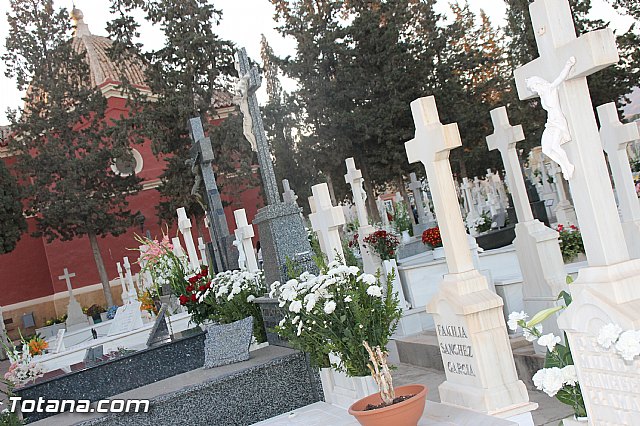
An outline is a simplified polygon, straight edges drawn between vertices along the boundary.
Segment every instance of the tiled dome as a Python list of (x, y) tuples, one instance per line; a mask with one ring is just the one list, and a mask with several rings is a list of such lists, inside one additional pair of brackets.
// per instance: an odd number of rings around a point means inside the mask
[(114, 42), (108, 38), (91, 34), (87, 24), (83, 20), (83, 12), (74, 8), (71, 13), (71, 17), (75, 21), (76, 27), (74, 38), (72, 42), (73, 48), (79, 53), (85, 54), (90, 67), (91, 77), (91, 83), (96, 86), (100, 86), (106, 81), (112, 81), (117, 82), (121, 80), (123, 74), (133, 85), (146, 86), (144, 76), (144, 66), (142, 63), (133, 61), (124, 61), (115, 63), (109, 59), (108, 50)]

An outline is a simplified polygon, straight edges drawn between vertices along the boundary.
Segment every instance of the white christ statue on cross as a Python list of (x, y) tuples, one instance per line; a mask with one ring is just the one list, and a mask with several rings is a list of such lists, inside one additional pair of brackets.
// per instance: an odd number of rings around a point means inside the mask
[[(249, 91), (249, 83), (250, 77), (248, 73), (240, 78), (237, 87), (240, 96), (233, 99), (238, 103), (243, 116), (243, 133), (250, 144), (252, 148), (252, 150), (257, 152), (257, 145), (256, 138), (253, 132), (253, 121), (249, 109), (248, 101)], [(240, 73), (239, 68), (236, 61), (236, 68)]]
[(562, 144), (570, 141), (571, 137), (566, 119), (562, 111), (558, 94), (558, 88), (561, 83), (565, 81), (568, 76), (571, 69), (576, 64), (576, 59), (572, 55), (569, 59), (558, 77), (551, 83), (540, 77), (531, 77), (526, 80), (526, 84), (528, 89), (538, 94), (540, 98), (542, 107), (548, 114), (541, 140), (542, 150), (545, 155), (560, 165), (563, 175), (567, 181), (572, 178), (574, 167), (570, 162), (565, 151), (561, 146)]

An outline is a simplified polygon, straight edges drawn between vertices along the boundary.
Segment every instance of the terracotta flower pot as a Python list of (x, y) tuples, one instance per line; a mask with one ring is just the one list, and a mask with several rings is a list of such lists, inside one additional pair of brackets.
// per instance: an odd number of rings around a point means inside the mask
[(382, 403), (382, 399), (378, 393), (368, 396), (355, 402), (349, 409), (349, 413), (355, 417), (362, 426), (416, 426), (423, 413), (426, 401), (427, 389), (424, 385), (415, 384), (402, 386), (395, 388), (396, 397), (407, 395), (414, 395), (413, 397), (402, 402), (378, 409), (363, 411), (368, 404), (378, 405)]

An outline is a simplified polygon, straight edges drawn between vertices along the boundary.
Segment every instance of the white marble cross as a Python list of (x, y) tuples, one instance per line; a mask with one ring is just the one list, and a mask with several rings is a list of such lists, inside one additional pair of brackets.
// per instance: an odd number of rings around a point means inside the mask
[(332, 206), (327, 184), (321, 183), (312, 187), (313, 198), (315, 203), (316, 212), (309, 215), (310, 220), (314, 231), (321, 235), (325, 246), (325, 254), (330, 262), (334, 261), (339, 256), (344, 262), (344, 255), (338, 227), (345, 224), (345, 219), (342, 207), (338, 206)]
[(563, 146), (576, 169), (573, 178), (569, 181), (588, 259), (589, 266), (601, 266), (615, 264), (629, 259), (627, 247), (619, 242), (623, 240), (623, 233), (610, 183), (590, 97), (586, 77), (610, 65), (619, 61), (614, 33), (610, 28), (585, 33), (577, 37), (568, 0), (537, 0), (529, 5), (532, 24), (540, 57), (514, 71), (519, 99), (530, 99), (537, 96), (526, 87), (526, 79), (537, 76), (551, 82), (561, 73), (570, 57), (575, 57), (576, 62), (566, 80), (559, 84), (559, 97), (562, 111), (567, 120), (572, 140)]
[(520, 168), (520, 164), (516, 148), (516, 143), (525, 139), (523, 130), (521, 125), (511, 126), (507, 114), (506, 108), (503, 106), (490, 111), (492, 122), (494, 127), (494, 131), (492, 135), (486, 137), (486, 139), (489, 150), (498, 150), (501, 155), (507, 175), (507, 179), (512, 186), (511, 192), (517, 216), (519, 221), (524, 222), (530, 221), (534, 219), (529, 201), (525, 184)]
[(620, 205), (623, 221), (640, 221), (640, 205), (636, 192), (627, 151), (627, 147), (632, 141), (640, 139), (638, 127), (635, 122), (623, 124), (619, 121), (615, 103), (611, 102), (597, 107), (597, 111), (600, 123), (600, 136), (604, 150), (607, 154)]
[(607, 155), (615, 186), (622, 218), (624, 234), (630, 254), (634, 258), (640, 258), (640, 204), (636, 191), (627, 151), (627, 147), (632, 141), (640, 139), (640, 135), (636, 123), (621, 124), (614, 102), (596, 107), (600, 123), (600, 135), (603, 147)]
[(410, 104), (416, 127), (415, 138), (405, 143), (405, 147), (409, 163), (420, 162), (424, 164), (431, 187), (433, 201), (436, 217), (448, 219), (439, 221), (439, 226), (449, 270), (452, 274), (473, 270), (474, 267), (468, 245), (467, 237), (457, 198), (449, 160), (449, 152), (453, 149), (462, 145), (456, 123), (444, 125), (440, 123), (434, 96), (416, 99)]
[(200, 251), (200, 255), (202, 264), (206, 266), (208, 265), (208, 261), (206, 252), (206, 248), (207, 248), (202, 237), (198, 237), (198, 250)]
[(198, 258), (198, 254), (195, 245), (191, 231), (192, 223), (191, 225), (191, 220), (187, 217), (185, 208), (182, 207), (177, 209), (178, 223), (178, 227), (183, 237), (186, 247), (190, 265), (191, 269), (195, 272), (200, 272), (200, 262)]
[(290, 187), (289, 181), (287, 179), (283, 179), (282, 182), (284, 191), (283, 194), (283, 199), (285, 203), (288, 203), (297, 204), (297, 200), (298, 196), (295, 193)]
[(123, 274), (123, 272), (122, 267), (120, 262), (117, 262), (117, 269), (122, 290), (121, 298), (124, 304), (128, 303), (129, 300), (128, 295), (128, 291)]
[(175, 256), (182, 260), (185, 255), (179, 237), (173, 237), (172, 240), (173, 252)]
[(245, 209), (239, 209), (234, 211), (234, 217), (236, 224), (235, 236), (237, 240), (241, 242), (246, 258), (246, 264), (248, 271), (253, 272), (258, 271), (258, 266), (253, 247), (252, 238), (255, 235), (253, 225), (248, 224)]
[(70, 297), (73, 295), (72, 291), (72, 287), (70, 278), (74, 277), (77, 275), (74, 273), (69, 273), (67, 268), (63, 268), (64, 274), (58, 277), (59, 280), (65, 280), (66, 282), (68, 292)]
[(364, 180), (360, 169), (356, 169), (354, 159), (351, 157), (345, 160), (347, 172), (344, 176), (346, 183), (350, 185), (351, 188), (353, 201), (355, 205), (358, 219), (360, 226), (364, 226), (368, 225), (368, 217), (365, 204), (366, 197), (366, 193), (363, 188)]

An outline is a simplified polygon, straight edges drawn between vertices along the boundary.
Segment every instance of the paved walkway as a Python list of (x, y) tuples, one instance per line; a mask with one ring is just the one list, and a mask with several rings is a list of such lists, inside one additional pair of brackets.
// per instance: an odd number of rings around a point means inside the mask
[[(419, 367), (407, 364), (399, 364), (397, 370), (392, 371), (394, 387), (412, 383), (425, 384), (428, 388), (428, 392), (427, 399), (437, 402), (440, 402), (438, 387), (446, 378), (445, 373), (438, 370)], [(529, 390), (530, 401), (539, 403), (538, 409), (532, 412), (535, 426), (558, 426), (560, 420), (573, 414), (573, 410), (568, 406), (559, 402), (556, 398), (552, 398), (540, 391), (533, 391)]]

